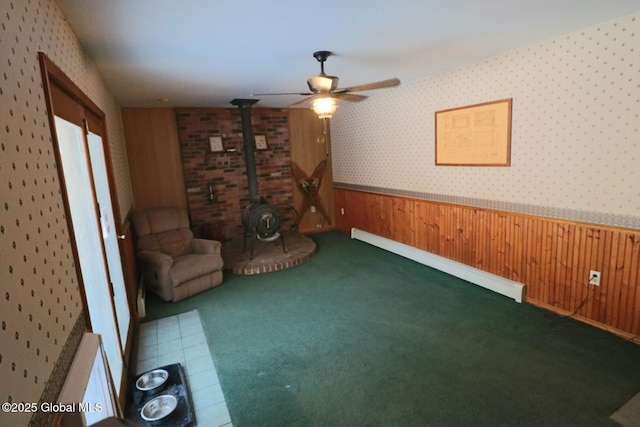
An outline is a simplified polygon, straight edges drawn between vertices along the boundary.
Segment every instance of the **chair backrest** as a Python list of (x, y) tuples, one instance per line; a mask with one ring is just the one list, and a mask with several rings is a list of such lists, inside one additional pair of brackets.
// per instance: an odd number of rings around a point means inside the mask
[(194, 235), (189, 227), (189, 220), (185, 209), (177, 207), (158, 207), (135, 211), (132, 215), (132, 224), (133, 230), (137, 238), (137, 251), (148, 250), (163, 252), (174, 258), (180, 256), (190, 253), (191, 241)]

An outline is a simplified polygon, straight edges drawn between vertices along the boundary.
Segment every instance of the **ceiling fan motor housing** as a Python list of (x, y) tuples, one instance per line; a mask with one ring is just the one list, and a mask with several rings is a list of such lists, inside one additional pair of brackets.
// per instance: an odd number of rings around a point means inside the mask
[(337, 89), (339, 80), (338, 77), (325, 75), (322, 75), (310, 77), (307, 81), (308, 86), (311, 91), (315, 93), (319, 93), (331, 91)]
[(335, 90), (338, 86), (339, 77), (326, 75), (324, 71), (324, 63), (331, 54), (331, 51), (317, 51), (312, 55), (320, 62), (321, 68), (320, 75), (311, 77), (306, 81), (311, 92), (316, 93), (321, 93)]

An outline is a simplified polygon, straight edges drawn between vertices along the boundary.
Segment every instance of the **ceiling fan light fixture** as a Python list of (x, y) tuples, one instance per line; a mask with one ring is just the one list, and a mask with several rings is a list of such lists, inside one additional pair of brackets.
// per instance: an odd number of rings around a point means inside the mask
[(318, 51), (313, 54), (320, 64), (320, 74), (316, 76), (311, 77), (306, 81), (310, 92), (259, 94), (262, 95), (298, 95), (310, 97), (289, 105), (292, 106), (309, 102), (312, 108), (319, 118), (324, 119), (331, 118), (335, 112), (338, 106), (338, 99), (347, 102), (359, 102), (367, 99), (367, 96), (352, 93), (393, 87), (400, 85), (400, 80), (396, 78), (341, 88), (338, 88), (339, 77), (327, 75), (324, 71), (324, 63), (328, 57), (332, 54), (330, 51)]
[(312, 108), (317, 115), (321, 119), (330, 119), (335, 112), (338, 106), (337, 100), (335, 97), (327, 96), (315, 98), (312, 102)]

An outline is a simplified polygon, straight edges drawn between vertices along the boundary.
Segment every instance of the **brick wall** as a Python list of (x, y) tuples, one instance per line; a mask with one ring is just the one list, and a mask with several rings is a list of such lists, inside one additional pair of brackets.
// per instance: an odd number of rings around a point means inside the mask
[[(249, 194), (244, 156), (244, 146), (240, 113), (240, 109), (196, 109), (176, 109), (179, 140), (189, 208), (192, 225), (197, 233), (205, 223), (220, 223), (218, 231), (223, 239), (240, 239), (242, 235), (241, 213), (249, 202)], [(291, 176), (291, 162), (288, 127), (288, 113), (286, 109), (268, 109), (252, 108), (253, 134), (267, 134), (268, 149), (255, 152), (259, 194), (266, 197), (268, 202), (273, 205), (289, 205), (293, 203), (293, 184)], [(222, 135), (224, 148), (236, 150), (220, 153), (210, 151), (209, 136)], [(209, 201), (209, 183), (213, 186), (215, 200)]]

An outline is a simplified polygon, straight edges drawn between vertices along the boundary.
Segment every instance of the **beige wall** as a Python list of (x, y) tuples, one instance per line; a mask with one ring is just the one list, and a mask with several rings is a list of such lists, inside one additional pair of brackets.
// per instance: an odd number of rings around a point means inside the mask
[[(64, 379), (61, 367), (68, 363), (69, 355), (65, 348), (73, 348), (74, 327), (82, 328), (82, 308), (53, 147), (51, 140), (37, 54), (42, 50), (106, 113), (120, 204), (120, 212), (123, 217), (132, 205), (131, 189), (119, 109), (99, 75), (82, 50), (76, 38), (53, 0), (8, 0), (0, 2), (0, 49), (2, 61), (0, 77), (0, 210), (0, 286), (2, 290), (0, 300), (0, 401), (33, 402), (55, 400)], [(0, 412), (0, 425), (26, 425), (33, 414), (16, 415)]]
[[(355, 104), (343, 103), (332, 120), (334, 179), (337, 185), (441, 201), (640, 229), (640, 117), (640, 62), (637, 49), (640, 44), (640, 12), (555, 38), (526, 46), (439, 74), (404, 83), (399, 88), (374, 92), (366, 102)], [(496, 100), (513, 97), (511, 167), (470, 167), (434, 166), (434, 111)]]

